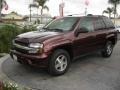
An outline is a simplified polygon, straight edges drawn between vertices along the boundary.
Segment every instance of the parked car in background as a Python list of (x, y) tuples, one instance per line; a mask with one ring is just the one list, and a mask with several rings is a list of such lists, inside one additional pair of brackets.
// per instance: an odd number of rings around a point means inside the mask
[(34, 66), (47, 68), (50, 74), (55, 75), (60, 75), (65, 73), (69, 68), (71, 62), (82, 55), (82, 56), (95, 51), (100, 51), (102, 56), (105, 57), (110, 57), (113, 51), (113, 49), (117, 41), (117, 32), (114, 25), (110, 19), (104, 16), (95, 16), (89, 15), (91, 16), (82, 16), (80, 17), (70, 16), (58, 18), (52, 21), (48, 24), (44, 26), (41, 30), (25, 33), (17, 36), (13, 41), (13, 47), (11, 48), (11, 52), (10, 54), (12, 58), (22, 64), (26, 64)]
[(39, 24), (35, 27), (39, 30), (43, 28), (45, 24)]

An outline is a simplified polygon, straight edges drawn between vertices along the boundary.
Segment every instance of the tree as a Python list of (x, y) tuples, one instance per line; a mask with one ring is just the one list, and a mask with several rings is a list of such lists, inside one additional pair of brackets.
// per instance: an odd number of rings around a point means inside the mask
[(111, 18), (111, 16), (112, 12), (113, 14), (114, 8), (112, 8), (108, 7), (107, 9), (103, 11), (103, 15), (105, 13), (109, 14), (109, 18)]
[(120, 0), (108, 0), (108, 3), (112, 4), (114, 8), (114, 20), (116, 17), (117, 11), (117, 7), (120, 3)]
[(31, 4), (29, 4), (30, 12), (30, 23), (31, 21), (31, 8), (34, 7), (32, 8), (37, 8), (38, 10), (39, 6), (37, 4), (33, 3)]
[[(33, 0), (38, 3), (39, 6), (41, 6), (41, 16), (44, 14), (43, 13), (43, 9), (45, 9), (49, 11), (49, 8), (44, 4), (49, 0)], [(41, 18), (41, 22), (42, 21), (42, 17)]]
[(39, 6), (41, 6), (41, 16), (43, 13), (43, 9), (45, 9), (49, 10), (49, 8), (44, 4), (49, 0), (33, 0), (38, 3)]

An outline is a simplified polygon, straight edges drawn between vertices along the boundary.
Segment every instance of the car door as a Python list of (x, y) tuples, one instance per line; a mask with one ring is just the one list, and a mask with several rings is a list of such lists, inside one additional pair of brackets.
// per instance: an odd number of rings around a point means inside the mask
[(75, 56), (79, 56), (79, 55), (87, 53), (95, 50), (96, 49), (95, 42), (96, 34), (94, 32), (94, 26), (93, 22), (94, 18), (90, 17), (85, 17), (81, 18), (78, 26), (76, 30), (75, 29), (75, 33), (77, 30), (81, 30), (81, 28), (85, 28), (89, 31), (86, 33), (79, 33), (76, 37), (75, 35), (74, 44), (74, 52)]
[(95, 30), (94, 33), (96, 33), (96, 38), (95, 42), (97, 49), (101, 49), (105, 43), (106, 39), (105, 36), (106, 38), (106, 28), (105, 23), (104, 23), (102, 18), (100, 17), (96, 17), (94, 20), (94, 26)]

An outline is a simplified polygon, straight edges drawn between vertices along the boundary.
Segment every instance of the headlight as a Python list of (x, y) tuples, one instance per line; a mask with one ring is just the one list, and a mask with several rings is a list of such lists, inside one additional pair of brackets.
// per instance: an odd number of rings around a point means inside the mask
[(32, 43), (28, 45), (30, 46), (28, 47), (33, 48), (43, 48), (43, 44), (37, 43)]
[(42, 53), (43, 49), (43, 44), (37, 43), (33, 43), (29, 44), (29, 47), (32, 48), (34, 49), (29, 50), (29, 53)]

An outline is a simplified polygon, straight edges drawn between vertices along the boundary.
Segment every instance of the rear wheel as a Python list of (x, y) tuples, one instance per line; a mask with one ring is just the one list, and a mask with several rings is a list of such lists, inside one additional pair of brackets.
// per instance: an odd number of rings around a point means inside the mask
[(101, 52), (103, 57), (110, 57), (113, 51), (113, 45), (111, 41), (108, 41), (105, 46), (102, 52)]
[(49, 67), (49, 71), (51, 75), (61, 75), (65, 73), (68, 69), (70, 64), (70, 57), (67, 51), (60, 49), (59, 49), (55, 51), (52, 56), (50, 60)]

